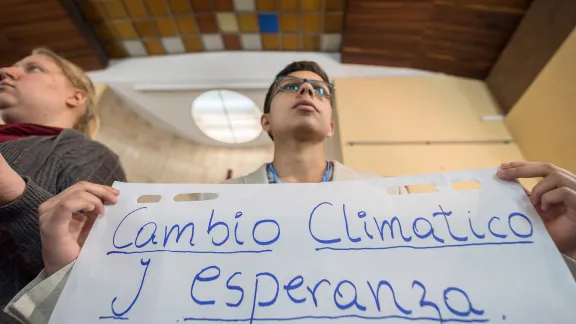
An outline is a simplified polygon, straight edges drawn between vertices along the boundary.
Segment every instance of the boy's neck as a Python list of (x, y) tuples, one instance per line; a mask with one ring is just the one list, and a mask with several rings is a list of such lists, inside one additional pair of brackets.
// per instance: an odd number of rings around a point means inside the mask
[(278, 178), (281, 182), (304, 183), (308, 183), (321, 182), (327, 167), (324, 151), (324, 146), (323, 142), (313, 144), (309, 143), (276, 143), (273, 162), (273, 166), (276, 171)]

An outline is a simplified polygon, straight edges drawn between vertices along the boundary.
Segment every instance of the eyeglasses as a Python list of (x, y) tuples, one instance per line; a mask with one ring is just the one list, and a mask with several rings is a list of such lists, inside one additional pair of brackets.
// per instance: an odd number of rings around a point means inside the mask
[(335, 89), (333, 85), (327, 82), (318, 80), (314, 80), (302, 79), (297, 77), (291, 76), (284, 76), (276, 78), (277, 90), (285, 92), (299, 92), (301, 88), (304, 83), (308, 83), (312, 86), (314, 93), (320, 97), (325, 98), (330, 98), (333, 94)]

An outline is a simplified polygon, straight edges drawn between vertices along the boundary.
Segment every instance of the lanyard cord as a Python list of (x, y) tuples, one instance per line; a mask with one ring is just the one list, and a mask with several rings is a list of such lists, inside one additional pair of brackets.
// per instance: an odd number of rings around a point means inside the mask
[[(330, 174), (331, 168), (331, 164), (327, 161), (326, 160), (327, 165), (322, 179), (321, 182), (328, 182), (328, 181)], [(274, 168), (272, 163), (269, 163), (270, 171), (272, 174), (274, 181), (274, 183), (282, 183), (279, 179), (276, 171)]]

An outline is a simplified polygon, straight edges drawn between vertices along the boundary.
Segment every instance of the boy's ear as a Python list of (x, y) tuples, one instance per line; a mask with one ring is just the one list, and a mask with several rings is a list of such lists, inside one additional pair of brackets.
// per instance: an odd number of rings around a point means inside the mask
[(332, 137), (334, 134), (334, 123), (332, 122), (330, 122), (330, 130), (328, 134), (327, 135), (328, 138)]
[(269, 114), (263, 114), (261, 118), (261, 125), (263, 130), (268, 133), (271, 131), (270, 117)]

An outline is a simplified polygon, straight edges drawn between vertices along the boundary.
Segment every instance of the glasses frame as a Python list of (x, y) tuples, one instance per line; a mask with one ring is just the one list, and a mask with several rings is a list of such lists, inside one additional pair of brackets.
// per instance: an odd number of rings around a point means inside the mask
[(304, 79), (293, 76), (280, 76), (275, 79), (274, 83), (275, 91), (275, 96), (278, 92), (283, 91), (281, 92), (296, 93), (300, 91), (292, 91), (281, 89), (279, 85), (280, 81), (284, 80), (285, 79), (293, 79), (301, 81), (303, 81), (303, 84), (308, 83), (312, 85), (312, 82), (319, 82), (327, 85), (330, 91), (330, 95), (324, 95), (314, 92), (314, 96), (315, 95), (319, 97), (331, 100), (333, 98), (335, 91), (336, 90), (334, 85), (330, 83), (323, 80), (318, 80)]

